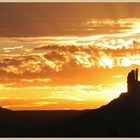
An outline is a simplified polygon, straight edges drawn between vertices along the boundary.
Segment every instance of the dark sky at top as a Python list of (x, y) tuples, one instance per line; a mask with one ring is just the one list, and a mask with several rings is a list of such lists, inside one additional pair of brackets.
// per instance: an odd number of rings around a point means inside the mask
[(92, 27), (92, 29), (97, 28), (93, 31), (94, 30), (88, 30), (88, 25), (84, 24), (91, 19), (96, 19), (100, 20), (105, 19), (113, 19), (113, 20), (129, 18), (139, 18), (140, 16), (139, 12), (140, 6), (140, 4), (136, 3), (1, 3), (0, 6), (0, 36), (3, 37), (30, 37), (35, 36), (33, 37), (42, 36), (83, 36), (90, 35), (107, 32), (104, 27), (100, 30), (97, 29), (98, 26), (94, 27)]

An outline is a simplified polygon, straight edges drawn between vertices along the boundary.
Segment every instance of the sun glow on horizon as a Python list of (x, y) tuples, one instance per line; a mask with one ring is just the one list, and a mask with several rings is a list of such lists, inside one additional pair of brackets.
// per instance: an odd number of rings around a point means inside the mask
[[(0, 27), (1, 34), (0, 37), (0, 106), (14, 110), (28, 110), (32, 109), (37, 110), (63, 110), (74, 109), (78, 110), (98, 108), (116, 98), (122, 93), (127, 92), (127, 87), (126, 83), (127, 73), (133, 68), (140, 67), (140, 17), (138, 13), (138, 9), (135, 9), (139, 4), (132, 6), (132, 7), (128, 4), (107, 4), (103, 5), (93, 3), (92, 6), (87, 4), (82, 6), (80, 3), (78, 7), (73, 3), (69, 8), (69, 4), (64, 8), (64, 4), (56, 4), (56, 6), (46, 4), (45, 8), (38, 6), (38, 15), (31, 3), (31, 14), (28, 13), (28, 8), (16, 5), (12, 10), (13, 12), (7, 13), (7, 8), (11, 8), (11, 6), (6, 7), (2, 5), (0, 17), (1, 22)], [(17, 7), (20, 12), (15, 11)], [(98, 8), (94, 8), (95, 4)], [(46, 8), (48, 12), (44, 12)]]
[[(88, 108), (97, 108), (101, 106), (102, 105), (107, 103), (113, 99), (118, 97), (121, 93), (120, 91), (123, 91), (124, 84), (120, 83), (118, 83), (110, 86), (108, 90), (106, 86), (103, 90), (102, 85), (92, 86), (94, 85), (85, 85), (65, 86), (55, 86), (37, 87), (33, 87), (15, 88), (11, 88), (1, 87), (0, 92), (1, 96), (0, 99), (1, 103), (0, 103), (2, 107), (7, 108), (14, 110), (19, 110), (17, 109), (23, 110), (28, 109), (26, 110), (34, 109), (38, 109), (40, 110), (45, 109), (49, 110), (53, 109), (55, 110), (59, 109), (68, 108), (79, 110), (87, 109), (86, 105), (88, 104)], [(71, 102), (71, 104), (67, 104), (67, 102)], [(116, 89), (120, 86), (119, 90)], [(50, 105), (52, 105), (51, 109)]]

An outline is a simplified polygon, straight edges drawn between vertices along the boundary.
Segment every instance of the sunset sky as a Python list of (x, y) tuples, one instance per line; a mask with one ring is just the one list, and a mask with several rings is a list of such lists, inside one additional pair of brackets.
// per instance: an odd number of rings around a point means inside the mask
[(75, 109), (77, 110), (97, 108), (107, 103), (113, 99), (119, 96), (122, 92), (126, 92), (127, 88), (126, 83), (127, 73), (133, 68), (140, 68), (140, 15), (139, 11), (140, 7), (140, 3), (59, 3), (0, 3), (0, 106), (14, 110), (38, 110), (63, 110)]

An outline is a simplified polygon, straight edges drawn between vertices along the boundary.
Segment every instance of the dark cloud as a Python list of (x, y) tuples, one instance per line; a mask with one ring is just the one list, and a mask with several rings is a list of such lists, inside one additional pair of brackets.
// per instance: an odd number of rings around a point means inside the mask
[(65, 61), (66, 60), (63, 54), (59, 54), (58, 52), (54, 51), (50, 52), (52, 53), (46, 53), (44, 56), (45, 58), (50, 60), (53, 61), (57, 60), (61, 61)]
[(79, 51), (80, 49), (80, 47), (79, 46), (69, 45), (66, 46), (62, 45), (42, 45), (38, 46), (32, 49), (35, 51), (45, 50), (46, 51), (52, 51), (63, 52), (61, 51), (69, 52), (73, 53)]
[[(23, 37), (32, 36), (63, 36), (68, 35), (66, 36), (72, 35), (76, 36), (77, 35), (81, 36), (82, 35), (91, 35), (101, 33), (110, 33), (115, 32), (114, 33), (118, 30), (121, 28), (117, 26), (113, 27), (106, 26), (106, 28), (100, 26), (100, 28), (98, 28), (98, 24), (96, 28), (92, 28), (95, 31), (89, 30), (87, 29), (90, 27), (83, 24), (93, 18), (96, 19), (111, 19), (116, 20), (124, 18), (140, 18), (139, 11), (140, 7), (140, 3), (1, 3), (0, 6), (0, 36), (3, 37), (18, 37), (25, 36)], [(113, 30), (111, 32), (111, 27)], [(125, 28), (127, 27), (122, 27)]]

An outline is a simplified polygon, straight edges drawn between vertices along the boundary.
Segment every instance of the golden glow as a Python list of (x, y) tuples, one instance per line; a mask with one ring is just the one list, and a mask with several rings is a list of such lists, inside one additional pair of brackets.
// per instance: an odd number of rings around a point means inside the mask
[[(115, 16), (109, 11), (109, 15), (102, 17), (92, 17), (90, 13), (85, 13), (83, 18), (80, 17), (82, 14), (78, 16), (76, 20), (70, 21), (68, 17), (63, 13), (65, 17), (58, 18), (50, 16), (54, 21), (59, 19), (62, 22), (55, 22), (55, 31), (52, 23), (49, 24), (50, 28), (54, 33), (51, 35), (31, 37), (0, 37), (0, 106), (16, 110), (36, 109), (40, 110), (45, 109), (49, 110), (66, 109), (91, 109), (99, 107), (118, 97), (122, 92), (126, 92), (127, 88), (126, 81), (127, 73), (133, 68), (140, 67), (140, 40), (139, 36), (140, 30), (140, 19), (138, 16), (130, 17), (122, 13), (122, 15), (117, 11), (117, 15)], [(38, 32), (44, 30), (49, 28), (38, 29)], [(62, 29), (61, 24), (65, 25)], [(103, 15), (102, 9), (99, 9)], [(35, 30), (36, 25), (35, 23), (34, 29)], [(42, 25), (41, 23), (37, 24), (38, 25)], [(63, 24), (61, 19), (63, 19)], [(47, 20), (48, 22), (49, 16)]]
[[(1, 97), (0, 98), (1, 102), (1, 106), (15, 110), (16, 109), (30, 109), (35, 109), (36, 107), (42, 109), (49, 109), (50, 105), (52, 105), (51, 109), (60, 109), (65, 108), (65, 107), (74, 109), (72, 106), (75, 105), (75, 109), (87, 109), (85, 108), (87, 107), (80, 104), (88, 104), (89, 102), (88, 108), (96, 108), (100, 106), (100, 104), (102, 104), (106, 103), (114, 98), (118, 97), (120, 92), (117, 89), (117, 85), (118, 87), (122, 86), (122, 88), (119, 88), (119, 90), (120, 91), (124, 90), (123, 89), (122, 83), (114, 85), (111, 85), (111, 90), (106, 88), (103, 88), (101, 84), (96, 86), (89, 85), (85, 86), (81, 85), (71, 86), (56, 86), (36, 87), (16, 88), (6, 88), (6, 87), (0, 90)], [(70, 103), (72, 104), (67, 104), (68, 101), (72, 102)], [(116, 91), (113, 87), (114, 86), (116, 86)], [(112, 88), (114, 92), (112, 95)]]
[(110, 57), (103, 54), (102, 53), (99, 61), (99, 65), (101, 65), (103, 67), (107, 67), (112, 68), (113, 66), (113, 58)]
[(114, 75), (111, 77), (116, 78), (122, 78), (124, 76), (122, 75)]
[[(93, 37), (54, 37), (50, 38), (55, 42), (57, 39), (59, 43), (55, 47), (51, 44), (42, 44), (41, 39), (44, 41), (48, 39), (48, 37), (45, 38), (39, 38), (38, 42), (40, 41), (41, 45), (36, 46), (32, 48), (28, 48), (28, 53), (24, 47), (25, 44), (23, 45), (15, 47), (18, 51), (22, 50), (22, 52), (16, 53), (12, 53), (12, 52), (8, 54), (2, 53), (0, 62), (1, 68), (5, 75), (9, 73), (9, 76), (6, 76), (0, 79), (1, 83), (0, 88), (0, 106), (1, 106), (15, 110), (22, 109), (49, 109), (47, 110), (56, 109), (78, 109), (97, 108), (107, 103), (113, 99), (119, 96), (122, 92), (126, 92), (126, 75), (129, 70), (135, 65), (140, 66), (139, 43), (140, 39), (136, 38), (114, 38), (110, 35), (98, 35)], [(11, 51), (16, 49), (4, 48), (3, 51), (7, 50)], [(125, 72), (124, 70), (122, 74), (122, 68), (125, 68)], [(73, 43), (69, 43), (70, 40), (74, 42)], [(34, 39), (30, 43), (32, 44)], [(85, 42), (81, 42), (82, 39)]]

